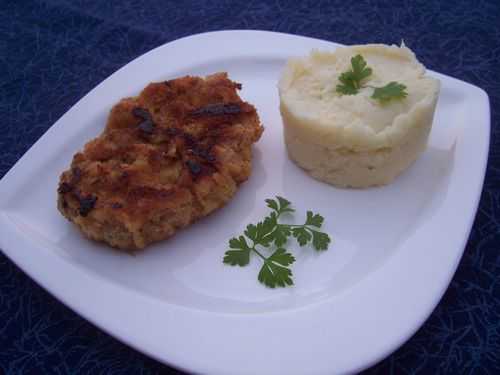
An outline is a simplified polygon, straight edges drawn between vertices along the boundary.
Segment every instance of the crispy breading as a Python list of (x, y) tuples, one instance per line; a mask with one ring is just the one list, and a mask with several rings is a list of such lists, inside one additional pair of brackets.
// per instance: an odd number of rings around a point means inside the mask
[(123, 99), (113, 107), (103, 133), (86, 144), (83, 151), (74, 156), (70, 168), (61, 175), (58, 192), (58, 209), (67, 218), (78, 226), (89, 238), (105, 242), (114, 247), (132, 250), (141, 249), (150, 243), (168, 238), (178, 230), (221, 207), (233, 197), (239, 184), (247, 180), (251, 172), (251, 145), (260, 138), (263, 130), (256, 111), (252, 105), (241, 100), (236, 91), (242, 86), (229, 80), (226, 73), (218, 73), (205, 78), (185, 77), (159, 83), (151, 83), (136, 97)]

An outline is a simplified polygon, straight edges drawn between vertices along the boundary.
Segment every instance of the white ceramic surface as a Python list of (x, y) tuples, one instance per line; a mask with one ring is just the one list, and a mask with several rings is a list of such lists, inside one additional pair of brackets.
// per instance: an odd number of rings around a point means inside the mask
[[(437, 73), (429, 73), (441, 80), (442, 88), (428, 149), (416, 163), (390, 186), (362, 190), (342, 190), (313, 180), (288, 160), (284, 148), (276, 85), (281, 70), (289, 57), (306, 54), (313, 48), (333, 50), (337, 44), (309, 38), (261, 31), (226, 31), (195, 35), (163, 45), (134, 60), (104, 81), (61, 117), (0, 181), (0, 248), (31, 277), (69, 307), (110, 334), (154, 358), (187, 371), (214, 374), (327, 374), (353, 372), (371, 365), (397, 348), (420, 327), (444, 294), (461, 257), (476, 213), (487, 161), (490, 126), (488, 95), (477, 87)], [(185, 75), (202, 75), (226, 70), (233, 80), (243, 83), (242, 97), (256, 106), (266, 129), (261, 140), (255, 145), (253, 174), (227, 206), (165, 242), (157, 244), (136, 256), (125, 255), (87, 240), (56, 211), (56, 192), (59, 173), (69, 165), (72, 155), (103, 128), (110, 107), (122, 97), (137, 94), (149, 81), (159, 81)], [(244, 268), (224, 266), (221, 261), (230, 237), (242, 232), (247, 223), (257, 221), (268, 211), (263, 200), (278, 194), (288, 198), (297, 209), (297, 221), (308, 208), (325, 215), (324, 229), (334, 238), (329, 250), (321, 254), (291, 246), (297, 260), (293, 267), (295, 287), (271, 290), (256, 282), (261, 260), (253, 257), (250, 265)]]

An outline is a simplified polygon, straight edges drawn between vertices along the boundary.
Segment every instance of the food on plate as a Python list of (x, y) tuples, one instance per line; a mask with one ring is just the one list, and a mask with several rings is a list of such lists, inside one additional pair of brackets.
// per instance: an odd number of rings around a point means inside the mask
[(58, 209), (68, 219), (77, 225), (85, 235), (92, 239), (105, 242), (114, 247), (133, 250), (143, 248), (150, 243), (170, 237), (178, 230), (209, 214), (229, 201), (241, 183), (248, 179), (251, 172), (251, 145), (261, 137), (263, 129), (254, 106), (241, 100), (237, 92), (241, 85), (230, 80), (224, 72), (201, 78), (188, 76), (159, 83), (150, 83), (137, 97), (125, 98), (112, 108), (105, 128), (101, 135), (87, 143), (82, 151), (75, 154), (70, 168), (61, 174), (58, 192)]
[[(328, 234), (320, 231), (324, 218), (319, 214), (315, 214), (311, 211), (307, 211), (305, 224), (301, 225), (296, 225), (280, 223), (279, 219), (281, 215), (294, 212), (290, 202), (283, 197), (277, 196), (276, 199), (267, 199), (266, 204), (273, 211), (256, 225), (250, 223), (246, 228), (243, 235), (229, 239), (229, 249), (225, 253), (223, 263), (233, 266), (246, 266), (250, 261), (251, 253), (262, 258), (263, 264), (258, 275), (258, 280), (267, 287), (273, 288), (293, 285), (293, 275), (289, 266), (295, 262), (295, 258), (285, 247), (290, 236), (294, 236), (300, 246), (311, 245), (318, 252), (327, 250), (331, 240)], [(269, 256), (265, 256), (270, 250), (274, 251)]]
[(417, 59), (414, 53), (406, 47), (371, 44), (339, 48), (332, 52), (313, 51), (308, 57), (292, 59), (287, 63), (279, 83), (280, 109), (283, 121), (285, 142), (291, 159), (315, 178), (340, 187), (352, 187), (359, 188), (387, 184), (412, 164), (425, 148), (432, 123), (440, 88), (439, 81), (425, 74), (425, 68)]

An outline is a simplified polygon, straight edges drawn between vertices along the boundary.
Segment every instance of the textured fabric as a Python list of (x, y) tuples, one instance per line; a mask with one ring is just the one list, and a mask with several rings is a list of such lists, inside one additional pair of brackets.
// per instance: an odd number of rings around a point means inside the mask
[[(366, 373), (375, 374), (500, 374), (500, 150), (499, 146), (500, 70), (500, 4), (498, 0), (454, 1), (312, 1), (288, 2), (283, 0), (209, 1), (168, 2), (163, 0), (139, 1), (104, 0), (70, 1), (59, 0), (3, 1), (0, 7), (0, 150), (0, 178), (57, 119), (104, 78), (136, 57), (157, 46), (189, 34), (222, 29), (263, 29), (310, 36), (347, 44), (372, 42), (399, 43), (403, 38), (427, 67), (478, 85), (489, 93), (492, 107), (492, 136), (489, 165), (479, 210), (464, 256), (448, 291), (425, 325), (400, 349)], [(0, 254), (0, 373), (15, 374), (156, 374), (177, 372), (121, 344), (72, 312), (39, 287), (6, 258)]]

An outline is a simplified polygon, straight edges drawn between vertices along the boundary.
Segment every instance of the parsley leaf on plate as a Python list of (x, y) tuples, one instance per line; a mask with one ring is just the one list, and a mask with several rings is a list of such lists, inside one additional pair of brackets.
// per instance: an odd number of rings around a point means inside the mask
[(224, 263), (229, 264), (233, 266), (235, 265), (244, 266), (248, 264), (250, 259), (250, 255), (251, 249), (248, 245), (244, 237), (239, 235), (239, 238), (232, 238), (229, 243), (231, 250), (226, 251), (223, 261)]
[(290, 202), (284, 198), (279, 196), (278, 195), (276, 200), (272, 199), (266, 199), (267, 206), (275, 211), (278, 218), (281, 214), (283, 214), (289, 212), (291, 212), (290, 213), (295, 211), (291, 206), (291, 202)]
[(271, 288), (275, 288), (276, 286), (283, 287), (289, 285), (293, 285), (292, 272), (287, 266), (291, 265), (295, 260), (295, 258), (283, 248), (278, 248), (271, 256), (266, 259), (258, 275), (258, 280), (265, 285)]
[(310, 225), (319, 228), (321, 227), (324, 220), (324, 219), (321, 215), (317, 214), (313, 214), (313, 212), (311, 211), (307, 211), (307, 216), (305, 225)]
[(331, 241), (330, 237), (325, 233), (313, 230), (311, 230), (311, 231), (313, 238), (313, 247), (318, 251), (323, 251), (328, 249), (329, 244)]
[[(263, 260), (263, 264), (257, 279), (263, 284), (271, 288), (288, 286), (293, 285), (292, 272), (289, 267), (295, 260), (294, 256), (284, 248), (290, 236), (295, 237), (300, 246), (304, 246), (309, 243), (318, 251), (326, 250), (331, 241), (329, 235), (319, 231), (323, 223), (324, 219), (320, 214), (315, 214), (311, 211), (307, 211), (305, 224), (299, 225), (278, 223), (281, 215), (294, 212), (290, 202), (284, 198), (277, 195), (276, 199), (267, 199), (266, 204), (273, 211), (261, 221), (256, 224), (248, 224), (244, 232), (244, 236), (235, 237), (229, 240), (229, 249), (225, 253), (223, 263), (233, 266), (244, 266), (249, 263), (252, 251)], [(272, 247), (276, 249), (270, 256), (266, 256), (264, 251), (271, 251)]]
[(295, 228), (294, 228), (292, 232), (294, 237), (296, 238), (300, 246), (304, 246), (305, 245), (311, 240), (312, 236), (308, 230), (304, 227), (303, 226), (299, 226)]

